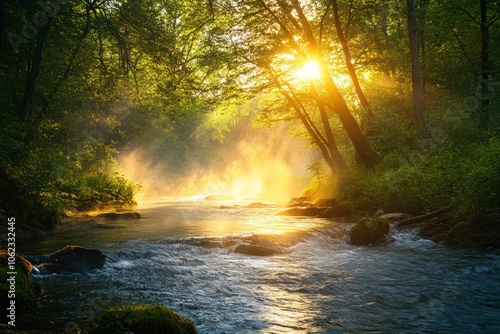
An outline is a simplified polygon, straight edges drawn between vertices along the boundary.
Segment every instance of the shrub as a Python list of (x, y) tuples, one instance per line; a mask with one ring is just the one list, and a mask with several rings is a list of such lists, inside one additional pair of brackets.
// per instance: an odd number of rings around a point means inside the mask
[(104, 173), (99, 173), (92, 175), (86, 175), (74, 183), (70, 183), (66, 185), (64, 191), (69, 200), (73, 203), (77, 210), (82, 211), (101, 209), (109, 207), (134, 207), (136, 204), (134, 197), (139, 188), (139, 186), (129, 181), (117, 173), (111, 175)]
[(469, 218), (485, 211), (500, 210), (500, 139), (494, 137), (489, 142), (476, 146), (460, 157), (461, 163), (461, 176), (456, 179), (456, 193), (453, 200), (454, 204), (458, 209), (458, 213), (465, 218)]

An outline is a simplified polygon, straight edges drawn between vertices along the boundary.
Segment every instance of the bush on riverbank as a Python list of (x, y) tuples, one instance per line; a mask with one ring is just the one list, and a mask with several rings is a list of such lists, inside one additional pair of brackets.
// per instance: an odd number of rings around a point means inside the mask
[(129, 306), (123, 308), (109, 309), (99, 316), (85, 323), (81, 327), (82, 333), (89, 334), (112, 334), (116, 333), (153, 334), (173, 333), (180, 334), (197, 334), (196, 328), (192, 321), (180, 315), (174, 311), (164, 306)]
[(487, 141), (472, 143), (458, 147), (443, 147), (428, 155), (423, 154), (406, 161), (397, 155), (388, 155), (371, 171), (361, 167), (353, 167), (344, 173), (333, 182), (335, 186), (328, 196), (337, 198), (339, 202), (352, 206), (354, 210), (372, 213), (382, 208), (385, 212), (407, 212), (413, 214), (420, 214), (447, 206), (452, 205), (457, 217), (466, 219), (474, 217), (486, 211), (498, 211), (500, 207), (500, 138), (492, 137)]
[(0, 193), (0, 216), (4, 222), (6, 217), (15, 217), (19, 227), (26, 226), (40, 230), (48, 230), (57, 226), (66, 210), (86, 211), (110, 208), (131, 208), (136, 206), (135, 195), (139, 190), (139, 186), (129, 181), (117, 173), (98, 172), (94, 173), (85, 172), (77, 173), (71, 177), (52, 179), (38, 170), (25, 171), (20, 168), (14, 172), (8, 172), (0, 169), (0, 189), (6, 189)]
[(62, 190), (65, 195), (67, 200), (76, 210), (81, 211), (101, 210), (112, 207), (115, 208), (131, 208), (136, 206), (137, 204), (134, 198), (140, 187), (116, 173), (111, 175), (104, 173), (96, 173), (98, 174), (89, 175), (77, 178), (71, 183), (64, 186)]

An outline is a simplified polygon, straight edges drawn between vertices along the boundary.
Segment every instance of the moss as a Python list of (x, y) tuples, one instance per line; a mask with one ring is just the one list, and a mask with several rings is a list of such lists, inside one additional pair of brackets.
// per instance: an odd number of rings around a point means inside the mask
[(352, 227), (349, 233), (351, 244), (356, 245), (366, 245), (376, 243), (382, 240), (384, 236), (389, 232), (390, 225), (387, 219), (381, 218), (376, 218), (374, 219), (362, 219), (356, 224)]
[(174, 311), (164, 306), (129, 306), (124, 308), (119, 308), (109, 309), (99, 316), (81, 325), (81, 333), (94, 334), (132, 333), (139, 334), (143, 333), (152, 334), (168, 333), (185, 334), (197, 334), (196, 328), (192, 321), (178, 314)]
[(390, 224), (388, 220), (384, 218), (374, 218), (372, 222), (372, 231), (374, 231), (374, 235), (378, 236), (379, 235), (384, 235), (388, 233), (390, 229)]
[[(40, 301), (43, 290), (41, 284), (37, 282), (31, 282), (30, 278), (20, 269), (16, 268), (17, 274), (15, 277), (15, 292), (16, 310), (23, 311), (27, 311), (33, 309)], [(2, 265), (0, 268), (0, 306), (4, 311), (8, 306), (11, 299), (8, 297), (10, 286), (6, 279), (12, 276), (7, 273), (10, 271), (7, 266)]]

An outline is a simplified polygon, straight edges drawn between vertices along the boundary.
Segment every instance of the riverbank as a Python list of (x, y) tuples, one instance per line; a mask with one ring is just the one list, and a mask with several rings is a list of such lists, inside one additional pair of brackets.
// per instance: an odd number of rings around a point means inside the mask
[(500, 212), (494, 211), (467, 220), (455, 218), (452, 214), (446, 214), (440, 217), (423, 222), (419, 231), (419, 235), (424, 238), (453, 247), (478, 248), (487, 250), (490, 249), (500, 249)]

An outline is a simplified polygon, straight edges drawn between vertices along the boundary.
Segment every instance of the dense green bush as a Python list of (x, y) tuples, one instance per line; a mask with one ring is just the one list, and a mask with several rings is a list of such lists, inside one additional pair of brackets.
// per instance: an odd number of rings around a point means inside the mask
[(134, 197), (139, 188), (139, 186), (127, 180), (121, 175), (117, 173), (111, 174), (100, 173), (93, 175), (85, 175), (71, 183), (66, 184), (63, 188), (63, 193), (69, 204), (79, 211), (96, 210), (114, 207), (125, 208), (134, 207), (136, 204)]
[(500, 209), (500, 138), (494, 137), (487, 142), (470, 148), (466, 153), (460, 156), (460, 175), (456, 180), (456, 187), (453, 202), (459, 210), (459, 214), (463, 216), (473, 216), (485, 211)]
[(457, 214), (461, 216), (472, 216), (487, 210), (500, 209), (500, 140), (495, 137), (485, 143), (481, 142), (471, 143), (467, 146), (443, 148), (439, 153), (429, 156), (422, 156), (412, 162), (394, 163), (395, 157), (388, 156), (372, 171), (361, 168), (353, 168), (345, 173), (338, 179), (336, 193), (340, 201), (354, 204), (356, 210), (375, 212), (379, 207), (387, 211), (401, 211), (417, 214), (422, 213), (450, 205), (454, 206)]

